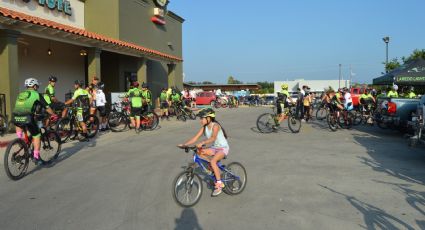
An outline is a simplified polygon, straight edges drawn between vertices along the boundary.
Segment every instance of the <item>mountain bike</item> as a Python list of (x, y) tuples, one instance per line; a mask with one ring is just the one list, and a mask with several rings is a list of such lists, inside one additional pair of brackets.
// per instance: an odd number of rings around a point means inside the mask
[(142, 130), (151, 131), (156, 129), (159, 123), (159, 119), (158, 115), (154, 112), (149, 112), (140, 116), (140, 130)]
[(315, 106), (316, 108), (316, 114), (315, 116), (317, 120), (322, 120), (326, 119), (326, 118), (329, 113), (329, 106), (325, 103), (321, 102), (323, 103), (318, 104), (320, 105)]
[(109, 113), (108, 118), (108, 124), (110, 129), (114, 132), (121, 132), (125, 130), (128, 126), (130, 128), (131, 121), (130, 120), (130, 103), (128, 102), (121, 102), (119, 103), (117, 102), (113, 104), (113, 106), (112, 111)]
[[(66, 117), (60, 119), (57, 123), (56, 127), (56, 131), (59, 135), (61, 140), (63, 143), (70, 139), (76, 139), (79, 134), (83, 132), (83, 129), (80, 123), (77, 119), (77, 107), (69, 107), (67, 113)], [(83, 117), (84, 115), (83, 121), (85, 122), (87, 129), (87, 134), (88, 138), (92, 138), (97, 135), (99, 126), (99, 122), (98, 117), (94, 115), (87, 112), (83, 112)]]
[(330, 129), (334, 132), (340, 127), (344, 129), (349, 129), (352, 127), (353, 123), (353, 114), (348, 111), (349, 110), (343, 109), (344, 110), (340, 111), (337, 109), (332, 109), (331, 107), (330, 112), (327, 116), (327, 122)]
[[(273, 113), (265, 113), (260, 115), (257, 119), (256, 125), (257, 125), (258, 130), (262, 133), (270, 133), (277, 130), (278, 127), (280, 127), (279, 119), (280, 115), (277, 112), (275, 107), (273, 107)], [(295, 109), (294, 105), (290, 105), (289, 107), (284, 109), (284, 111), (283, 115), (288, 122), (288, 127), (291, 131), (293, 133), (297, 133), (300, 131), (301, 127), (301, 120), (296, 116)]]
[[(25, 174), (28, 168), (29, 160), (34, 158), (33, 146), (32, 141), (32, 136), (28, 136), (28, 129), (26, 125), (22, 126), (24, 138), (17, 138), (13, 140), (9, 143), (5, 152), (4, 159), (4, 167), (7, 175), (10, 179), (14, 180), (18, 180), (22, 178)], [(41, 136), (40, 159), (44, 165), (50, 163), (57, 158), (61, 150), (61, 141), (59, 136), (56, 132), (51, 130), (46, 130), (43, 126), (41, 129)]]
[(186, 121), (189, 117), (189, 119), (194, 120), (196, 119), (196, 115), (193, 111), (189, 109), (185, 106), (181, 104), (173, 104), (173, 109), (175, 114), (177, 118), (177, 120)]
[[(205, 179), (209, 182), (211, 186), (216, 182), (216, 179), (208, 161), (199, 157), (198, 152), (202, 149), (199, 149), (195, 146), (187, 147), (189, 146), (180, 147), (187, 153), (191, 150), (193, 154), (193, 162), (190, 162), (183, 172), (179, 173), (173, 183), (173, 197), (176, 203), (183, 207), (190, 207), (195, 205), (200, 199), (202, 195), (203, 187), (202, 180), (200, 175), (204, 175)], [(235, 195), (242, 193), (246, 186), (247, 180), (247, 176), (245, 168), (241, 163), (235, 162), (230, 163), (226, 166), (219, 162), (217, 164), (221, 174), (221, 179), (225, 186), (223, 190), (226, 194)]]

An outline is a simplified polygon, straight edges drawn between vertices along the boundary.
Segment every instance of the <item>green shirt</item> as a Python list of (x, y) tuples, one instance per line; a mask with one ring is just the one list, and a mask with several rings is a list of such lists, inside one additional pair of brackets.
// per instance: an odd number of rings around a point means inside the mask
[(138, 108), (142, 107), (142, 90), (141, 90), (137, 88), (132, 88), (127, 92), (126, 97), (128, 97), (130, 98), (131, 106), (137, 108)]
[(176, 93), (177, 94), (172, 94), (170, 97), (171, 101), (174, 102), (181, 102), (181, 96), (180, 95)]
[(160, 101), (163, 102), (167, 101), (168, 96), (167, 93), (168, 92), (162, 92), (160, 95)]
[(142, 90), (142, 97), (146, 102), (147, 104), (152, 105), (152, 100), (151, 91), (149, 90)]
[(51, 100), (52, 97), (55, 97), (55, 88), (51, 85), (49, 84), (45, 89), (45, 91), (44, 98), (46, 102), (50, 105), (52, 101)]
[(362, 94), (360, 98), (361, 99), (373, 99), (373, 96), (370, 94)]
[(414, 92), (410, 92), (408, 95), (408, 98), (416, 98), (416, 94)]
[[(75, 102), (79, 96), (87, 96), (90, 100), (91, 96), (88, 92), (87, 90), (80, 88), (78, 88), (74, 93), (72, 98)], [(77, 109), (81, 110), (82, 109), (81, 105), (82, 107), (81, 103), (76, 103), (80, 105), (77, 105)]]
[(289, 93), (288, 90), (281, 90), (281, 92), (279, 92), (287, 96), (288, 97), (289, 97)]
[(396, 91), (392, 90), (388, 92), (387, 97), (392, 97), (397, 98), (398, 97), (398, 93)]
[(16, 114), (20, 115), (24, 115), (33, 114), (34, 112), (34, 104), (38, 101), (40, 101), (40, 94), (36, 91), (32, 89), (28, 89), (20, 93), (17, 98), (13, 112)]

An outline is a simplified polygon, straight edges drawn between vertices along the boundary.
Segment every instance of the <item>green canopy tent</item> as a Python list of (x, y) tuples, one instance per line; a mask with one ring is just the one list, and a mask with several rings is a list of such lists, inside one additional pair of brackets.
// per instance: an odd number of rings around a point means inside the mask
[(373, 79), (373, 85), (390, 85), (394, 84), (401, 85), (425, 85), (425, 60), (421, 58), (411, 61), (388, 73), (380, 77)]

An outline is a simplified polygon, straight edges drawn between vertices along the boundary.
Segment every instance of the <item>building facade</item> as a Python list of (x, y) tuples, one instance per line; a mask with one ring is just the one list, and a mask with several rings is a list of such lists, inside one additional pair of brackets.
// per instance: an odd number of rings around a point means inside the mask
[(0, 0), (0, 93), (6, 95), (6, 112), (10, 114), (19, 91), (24, 90), (24, 79), (35, 76), (42, 83), (40, 90), (44, 90), (48, 83), (48, 78), (53, 75), (58, 78), (56, 93), (57, 98), (63, 101), (66, 94), (73, 90), (73, 82), (78, 79), (88, 83), (96, 76), (106, 84), (105, 93), (122, 92), (128, 89), (130, 80), (136, 80), (147, 83), (154, 96), (158, 95), (161, 89), (165, 87), (183, 88), (182, 27), (183, 19), (174, 13), (167, 10), (168, 0), (163, 0)]
[(276, 93), (281, 91), (281, 85), (285, 83), (289, 86), (288, 90), (290, 93), (295, 92), (296, 92), (299, 87), (300, 89), (305, 85), (310, 87), (310, 91), (319, 93), (324, 92), (324, 90), (330, 87), (332, 87), (335, 91), (339, 88), (347, 87), (348, 89), (350, 86), (350, 81), (348, 80), (312, 80), (296, 79), (298, 80), (284, 81), (275, 81), (274, 84), (274, 89), (275, 95)]

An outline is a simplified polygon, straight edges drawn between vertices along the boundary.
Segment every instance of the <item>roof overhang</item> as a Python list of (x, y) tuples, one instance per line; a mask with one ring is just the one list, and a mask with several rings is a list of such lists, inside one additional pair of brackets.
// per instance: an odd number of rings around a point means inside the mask
[(0, 7), (0, 28), (4, 29), (17, 30), (24, 34), (31, 36), (44, 38), (80, 46), (85, 47), (95, 47), (103, 50), (130, 56), (143, 57), (160, 61), (167, 61), (172, 63), (177, 62), (183, 62), (181, 58), (150, 49), (131, 43), (112, 38), (82, 29), (77, 28), (55, 22), (37, 17), (32, 16), (4, 8)]

